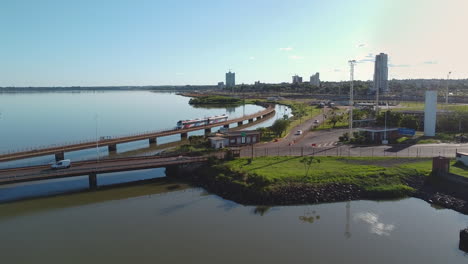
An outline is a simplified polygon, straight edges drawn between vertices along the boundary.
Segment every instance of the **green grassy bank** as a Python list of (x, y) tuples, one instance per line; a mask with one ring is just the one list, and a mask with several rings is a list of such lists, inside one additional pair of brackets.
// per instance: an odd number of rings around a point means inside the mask
[[(408, 184), (416, 178), (424, 180), (431, 172), (431, 159), (389, 158), (361, 158), (323, 157), (317, 158), (305, 157), (263, 157), (253, 159), (241, 158), (221, 163), (210, 167), (203, 172), (212, 186), (213, 182), (222, 184), (224, 188), (216, 188), (226, 194), (229, 199), (230, 188), (238, 200), (249, 202), (253, 196), (253, 204), (266, 200), (280, 201), (286, 196), (294, 202), (325, 202), (351, 199), (374, 198), (397, 198), (412, 195), (416, 190)], [(238, 194), (243, 192), (244, 196)], [(310, 162), (310, 166), (306, 163)]]

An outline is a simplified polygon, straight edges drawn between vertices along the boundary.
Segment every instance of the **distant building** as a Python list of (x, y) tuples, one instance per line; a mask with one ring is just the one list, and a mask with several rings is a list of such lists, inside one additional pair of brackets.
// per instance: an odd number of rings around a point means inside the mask
[(371, 91), (376, 93), (378, 88), (379, 93), (385, 93), (389, 92), (388, 79), (388, 55), (383, 53), (378, 54), (380, 55), (376, 55), (374, 71), (374, 83), (372, 87), (371, 85)]
[(217, 86), (218, 86), (219, 89), (223, 89), (225, 87), (224, 82), (218, 82)]
[(310, 84), (316, 86), (320, 86), (320, 83), (319, 74), (317, 71), (317, 73), (311, 76), (310, 79)]
[(235, 73), (234, 73), (230, 71), (227, 73), (226, 74), (226, 87), (229, 88), (234, 87), (235, 85)]
[(293, 75), (295, 76), (292, 76), (292, 82), (293, 84), (298, 83), (302, 83), (302, 77), (301, 77), (297, 75)]
[(261, 82), (259, 81), (255, 81), (254, 85), (257, 86), (261, 85)]

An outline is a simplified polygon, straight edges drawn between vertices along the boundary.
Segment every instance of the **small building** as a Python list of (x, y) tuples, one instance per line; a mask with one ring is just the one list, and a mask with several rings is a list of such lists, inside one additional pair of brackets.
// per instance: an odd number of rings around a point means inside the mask
[(468, 153), (458, 152), (456, 154), (456, 159), (457, 161), (462, 163), (466, 166), (468, 166)]
[(255, 130), (247, 130), (245, 131), (234, 131), (225, 133), (225, 137), (227, 138), (229, 142), (229, 146), (240, 146), (254, 144), (259, 142), (260, 140), (260, 132)]
[(393, 128), (373, 127), (366, 127), (362, 128), (357, 128), (357, 130), (363, 133), (368, 140), (370, 142), (380, 144), (384, 139), (389, 140), (395, 139), (399, 137), (398, 128)]
[(220, 149), (225, 147), (228, 146), (228, 139), (223, 137), (215, 136), (216, 137), (211, 137), (209, 138), (211, 145), (212, 148), (216, 149)]
[(261, 134), (259, 131), (251, 130), (253, 131), (241, 131), (225, 132), (221, 134), (216, 134), (216, 136), (209, 138), (212, 147), (217, 149), (220, 148), (236, 146), (241, 146), (254, 144), (259, 142)]

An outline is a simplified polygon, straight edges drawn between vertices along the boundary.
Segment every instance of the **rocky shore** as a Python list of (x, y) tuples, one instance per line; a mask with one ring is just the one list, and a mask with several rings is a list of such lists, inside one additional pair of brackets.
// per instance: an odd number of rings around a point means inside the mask
[[(201, 173), (201, 174), (191, 176), (190, 181), (195, 185), (203, 188), (226, 199), (245, 205), (282, 205), (307, 204), (337, 202), (362, 199), (377, 200), (397, 198), (391, 194), (387, 195), (377, 192), (371, 192), (364, 190), (356, 185), (336, 183), (324, 185), (319, 185), (294, 183), (276, 186), (269, 188), (251, 188), (237, 182), (228, 180), (216, 180), (208, 174)], [(423, 199), (429, 203), (457, 211), (464, 214), (468, 214), (468, 192), (457, 187), (449, 183), (428, 180), (423, 176), (409, 178), (406, 184), (416, 190), (411, 196), (417, 198)]]

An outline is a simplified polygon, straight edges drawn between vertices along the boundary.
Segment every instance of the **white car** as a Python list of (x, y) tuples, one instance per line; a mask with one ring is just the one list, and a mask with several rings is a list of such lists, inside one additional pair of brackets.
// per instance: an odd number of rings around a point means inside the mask
[(314, 124), (318, 124), (319, 122), (319, 120), (314, 120)]
[(303, 131), (301, 130), (297, 130), (296, 133), (296, 135), (302, 135)]
[(71, 160), (69, 159), (64, 159), (66, 160), (61, 160), (51, 165), (51, 169), (59, 169), (70, 168), (71, 166)]

